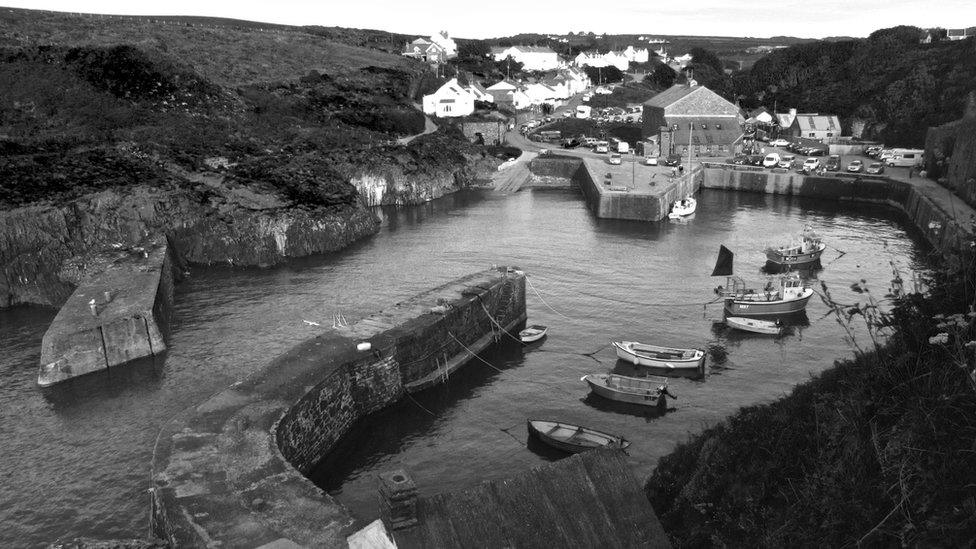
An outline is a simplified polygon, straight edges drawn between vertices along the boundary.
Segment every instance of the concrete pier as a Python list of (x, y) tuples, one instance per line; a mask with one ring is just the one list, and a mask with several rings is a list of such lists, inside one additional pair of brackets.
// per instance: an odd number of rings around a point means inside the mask
[(167, 244), (164, 240), (141, 248), (121, 250), (101, 255), (110, 256), (104, 270), (84, 281), (66, 301), (43, 337), (38, 382), (43, 387), (81, 375), (120, 366), (135, 359), (160, 354), (166, 350), (164, 335), (173, 298), (173, 282), (172, 263)]
[(251, 375), (191, 409), (162, 429), (152, 463), (152, 535), (179, 547), (257, 547), (268, 544), (279, 546), (344, 547), (354, 519), (347, 510), (304, 477), (354, 426), (357, 420), (403, 398), (405, 394), (446, 380), (455, 369), (470, 361), (475, 354), (525, 323), (525, 277), (520, 271), (498, 268), (466, 276), (405, 301), (340, 330), (330, 330), (299, 345)]
[(695, 193), (701, 185), (701, 167), (697, 166), (680, 177), (671, 177), (658, 167), (645, 166), (635, 162), (624, 162), (619, 165), (608, 164), (604, 157), (551, 155), (539, 156), (531, 161), (530, 168), (534, 177), (560, 177), (567, 178), (582, 191), (589, 207), (597, 218), (645, 221), (656, 221), (666, 218), (673, 203), (681, 198)]

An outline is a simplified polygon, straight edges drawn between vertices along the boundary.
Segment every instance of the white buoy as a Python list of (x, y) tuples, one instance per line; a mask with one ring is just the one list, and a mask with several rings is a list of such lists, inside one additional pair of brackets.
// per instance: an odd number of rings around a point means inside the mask
[(367, 351), (371, 350), (371, 343), (369, 342), (362, 342), (357, 345), (357, 350), (360, 351)]

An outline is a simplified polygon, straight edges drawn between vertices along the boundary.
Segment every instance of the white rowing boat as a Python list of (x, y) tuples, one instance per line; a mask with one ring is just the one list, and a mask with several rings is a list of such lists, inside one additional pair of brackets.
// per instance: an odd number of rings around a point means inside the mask
[(631, 443), (620, 436), (573, 424), (553, 421), (539, 420), (528, 420), (528, 430), (530, 435), (538, 437), (542, 441), (551, 446), (570, 453), (577, 453), (602, 447), (626, 449)]
[(647, 406), (666, 407), (666, 396), (670, 394), (668, 390), (668, 381), (667, 377), (652, 376), (644, 378), (636, 378), (611, 373), (607, 374), (588, 374), (582, 377), (581, 381), (587, 382), (593, 393), (610, 400)]
[(727, 317), (725, 320), (727, 325), (732, 328), (745, 331), (762, 334), (779, 335), (783, 332), (783, 325), (778, 321), (773, 321), (749, 318), (741, 317)]
[(545, 337), (548, 331), (548, 327), (541, 325), (532, 325), (527, 327), (519, 332), (519, 337), (522, 343), (530, 343), (538, 341)]
[(636, 342), (621, 341), (623, 342), (611, 342), (615, 349), (618, 358), (631, 362), (637, 365), (673, 370), (702, 370), (706, 351), (699, 349), (685, 349), (664, 347)]

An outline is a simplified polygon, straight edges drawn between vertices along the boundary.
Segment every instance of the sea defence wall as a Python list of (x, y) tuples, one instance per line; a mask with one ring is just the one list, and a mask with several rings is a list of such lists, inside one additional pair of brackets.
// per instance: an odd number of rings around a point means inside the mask
[(645, 167), (640, 167), (641, 176), (638, 180), (634, 173), (638, 168), (627, 163), (619, 165), (608, 165), (603, 158), (575, 157), (552, 155), (548, 157), (536, 157), (529, 166), (534, 177), (566, 177), (581, 190), (589, 207), (597, 218), (645, 221), (656, 221), (667, 217), (672, 204), (680, 198), (693, 194), (701, 185), (701, 168), (697, 167), (681, 177), (670, 178), (663, 176), (652, 185), (645, 183), (647, 176)]
[(165, 426), (159, 437), (152, 464), (151, 534), (176, 546), (256, 547), (277, 542), (281, 547), (304, 546), (344, 547), (353, 519), (347, 510), (304, 477), (363, 416), (398, 401), (406, 394), (442, 382), (477, 353), (525, 322), (525, 277), (519, 270), (498, 268), (466, 276), (405, 301), (343, 329), (328, 331), (295, 347), (244, 380), (229, 387)]
[(860, 176), (853, 177), (823, 176), (805, 176), (801, 174), (784, 172), (780, 173), (767, 170), (734, 168), (730, 165), (705, 164), (703, 187), (707, 188), (809, 197), (833, 200), (884, 204), (903, 210), (927, 241), (942, 254), (954, 251), (971, 253), (969, 245), (974, 237), (967, 218), (965, 226), (958, 223), (954, 212), (939, 203), (933, 194), (927, 192), (925, 187), (884, 177)]
[(43, 336), (38, 381), (39, 385), (46, 386), (89, 373), (113, 368), (139, 358), (162, 354), (166, 349), (164, 334), (167, 329), (173, 298), (173, 262), (166, 239), (142, 247), (117, 250), (99, 256), (106, 263), (101, 271), (82, 282), (69, 297)]

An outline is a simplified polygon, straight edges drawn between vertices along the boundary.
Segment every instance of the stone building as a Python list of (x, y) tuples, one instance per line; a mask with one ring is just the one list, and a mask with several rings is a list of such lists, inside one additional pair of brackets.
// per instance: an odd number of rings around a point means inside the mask
[[(697, 156), (727, 156), (734, 153), (741, 145), (743, 136), (741, 115), (738, 107), (707, 88), (697, 85), (693, 80), (687, 84), (678, 84), (646, 101), (643, 106), (643, 123), (642, 134), (645, 140), (659, 144), (657, 154), (661, 156), (672, 154), (686, 155), (691, 150)], [(656, 151), (645, 151), (645, 154), (652, 154)]]

